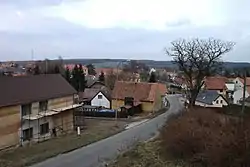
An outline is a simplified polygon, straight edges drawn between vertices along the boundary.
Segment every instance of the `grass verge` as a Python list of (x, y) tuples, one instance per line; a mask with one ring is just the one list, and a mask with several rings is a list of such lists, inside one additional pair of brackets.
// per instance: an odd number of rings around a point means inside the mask
[(180, 163), (175, 163), (165, 160), (163, 156), (161, 154), (161, 141), (158, 139), (152, 141), (138, 144), (135, 148), (117, 157), (115, 161), (108, 165), (108, 167), (185, 167), (179, 162)]
[(22, 167), (30, 165), (42, 161), (60, 154), (66, 153), (87, 145), (102, 139), (106, 138), (115, 134), (122, 131), (124, 126), (127, 123), (125, 122), (118, 121), (117, 124), (113, 121), (109, 121), (97, 120), (92, 119), (87, 121), (87, 126), (86, 131), (85, 129), (79, 137), (75, 133), (69, 134), (48, 140), (40, 143), (34, 144), (28, 145), (30, 146), (21, 147), (14, 149), (2, 152), (0, 152), (0, 167)]

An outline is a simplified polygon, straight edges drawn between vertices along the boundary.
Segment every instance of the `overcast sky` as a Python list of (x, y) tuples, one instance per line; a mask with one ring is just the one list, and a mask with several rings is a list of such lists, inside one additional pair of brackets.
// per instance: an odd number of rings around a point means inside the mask
[(237, 43), (233, 51), (225, 56), (223, 60), (232, 61), (250, 61), (250, 12), (249, 8), (250, 4), (250, 0), (140, 0), (0, 0), (0, 61), (7, 60), (24, 60), (31, 59), (31, 49), (34, 49), (34, 59), (56, 58), (60, 55), (64, 58), (115, 58), (138, 59), (169, 60), (171, 59), (164, 54), (163, 48), (169, 46), (170, 41), (180, 38), (190, 38), (197, 37), (206, 38), (211, 37), (234, 41)]

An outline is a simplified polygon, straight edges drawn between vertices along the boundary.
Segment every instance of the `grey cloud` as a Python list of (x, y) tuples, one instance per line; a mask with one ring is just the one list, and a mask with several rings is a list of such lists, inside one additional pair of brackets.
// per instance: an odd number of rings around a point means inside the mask
[[(177, 29), (165, 32), (156, 31), (136, 30), (110, 29), (86, 29), (71, 25), (67, 22), (62, 21), (57, 24), (65, 27), (59, 31), (55, 29), (49, 33), (20, 33), (4, 32), (0, 33), (0, 60), (23, 59), (31, 59), (30, 52), (32, 48), (35, 50), (35, 59), (55, 58), (59, 55), (65, 58), (118, 58), (148, 59), (163, 60), (169, 60), (170, 58), (164, 55), (163, 48), (168, 46), (171, 41), (181, 37), (187, 38), (198, 37), (204, 37), (202, 38), (213, 37), (229, 40), (227, 34), (233, 33), (233, 30), (227, 30), (223, 27), (212, 27)], [(237, 45), (233, 52), (225, 56), (225, 60), (231, 61), (232, 60), (250, 61), (248, 54), (250, 50), (246, 47), (250, 45), (250, 40), (244, 40), (237, 42)], [(230, 40), (232, 40), (237, 37), (231, 37)], [(59, 27), (54, 25), (50, 27)]]
[[(172, 28), (166, 32), (160, 31), (150, 31), (139, 29), (134, 29), (128, 30), (115, 28), (113, 29), (88, 29), (78, 25), (74, 24), (62, 19), (55, 18), (31, 17), (26, 21), (27, 25), (22, 31), (17, 32), (8, 30), (0, 32), (0, 60), (14, 60), (31, 59), (30, 52), (32, 48), (35, 50), (35, 59), (55, 58), (59, 55), (65, 58), (123, 58), (144, 59), (169, 60), (170, 58), (164, 55), (163, 48), (169, 46), (170, 41), (180, 38), (190, 38), (197, 37), (206, 38), (211, 37), (234, 41), (237, 43), (234, 50), (224, 57), (227, 61), (250, 61), (250, 29), (250, 21), (244, 12), (248, 13), (247, 8), (248, 1), (237, 5), (242, 7), (235, 10), (233, 2), (224, 0), (228, 5), (226, 11), (227, 16), (233, 18), (222, 26), (196, 27), (187, 19), (178, 20), (166, 25)], [(62, 2), (58, 0), (5, 0), (7, 1), (0, 0), (0, 4), (11, 5), (24, 8), (37, 6), (52, 5), (58, 5)]]
[(41, 6), (46, 6), (59, 5), (64, 0), (0, 0), (0, 4), (4, 5), (8, 5), (15, 6), (21, 8), (27, 8)]

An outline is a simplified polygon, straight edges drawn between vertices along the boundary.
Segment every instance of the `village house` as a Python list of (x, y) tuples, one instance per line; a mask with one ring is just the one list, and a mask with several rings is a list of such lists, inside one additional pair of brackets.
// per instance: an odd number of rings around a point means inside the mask
[[(79, 93), (79, 97), (80, 103), (81, 101), (84, 105), (93, 106), (89, 108), (96, 107), (97, 107), (109, 109), (111, 108), (111, 94), (107, 87), (106, 88), (105, 84), (99, 81), (95, 81), (95, 82), (88, 86), (84, 91)], [(86, 109), (86, 106), (85, 107)]]
[(213, 90), (217, 91), (217, 92), (225, 97), (226, 97), (227, 91), (226, 81), (227, 83), (228, 81), (229, 80), (225, 77), (217, 76), (213, 77), (207, 77), (204, 79), (204, 83), (203, 88), (205, 90)]
[[(233, 96), (233, 103), (236, 104), (242, 104), (240, 103), (243, 98), (244, 86), (244, 79), (238, 77), (233, 80), (233, 81), (235, 85), (235, 90)], [(250, 96), (250, 79), (248, 76), (246, 79), (246, 89), (245, 96), (246, 98)]]
[(60, 74), (48, 74), (46, 75), (12, 77), (0, 77), (0, 82), (0, 148), (3, 148), (15, 145), (22, 145), (28, 142), (36, 142), (48, 139), (54, 135), (54, 136), (66, 133), (73, 130), (73, 112), (74, 108), (79, 107), (79, 104), (74, 104), (74, 100), (76, 91)]
[(216, 90), (204, 90), (200, 92), (197, 97), (195, 103), (196, 106), (208, 107), (213, 108), (218, 108), (218, 107), (220, 108), (224, 106), (227, 106), (228, 104), (227, 100)]
[(112, 93), (112, 109), (119, 109), (122, 107), (131, 107), (141, 105), (142, 111), (147, 112), (154, 112), (158, 110), (162, 107), (162, 97), (165, 95), (166, 91), (166, 85), (162, 86), (163, 84), (156, 83), (136, 82), (131, 82), (117, 81), (115, 84), (114, 89)]

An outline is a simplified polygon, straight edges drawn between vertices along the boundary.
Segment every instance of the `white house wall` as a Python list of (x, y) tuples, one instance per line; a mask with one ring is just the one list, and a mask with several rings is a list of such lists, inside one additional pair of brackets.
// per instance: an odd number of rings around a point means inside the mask
[(196, 101), (195, 104), (196, 106), (207, 107), (211, 108), (216, 107), (222, 107), (222, 104), (215, 105), (211, 105), (200, 102)]
[(235, 85), (236, 90), (241, 89), (242, 89), (244, 85), (243, 84), (240, 79), (241, 78), (236, 77), (238, 78), (236, 78), (232, 81), (236, 84)]
[[(236, 90), (233, 95), (233, 103), (236, 104), (241, 104), (239, 102), (243, 97), (243, 88)], [(246, 90), (246, 99), (249, 95), (249, 94)]]
[[(220, 97), (218, 97), (215, 101), (214, 100), (212, 105), (211, 103), (211, 105), (196, 101), (195, 104), (197, 106), (205, 107), (214, 108), (220, 108), (224, 106), (227, 106), (228, 104), (225, 100), (224, 98)], [(216, 102), (218, 99), (218, 103)]]
[(219, 97), (214, 101), (213, 102), (213, 106), (218, 107), (227, 106), (228, 104), (225, 99), (220, 96), (221, 97)]
[(236, 90), (235, 89), (235, 84), (233, 83), (226, 83), (227, 90), (232, 91)]
[[(92, 99), (91, 104), (91, 106), (101, 106), (107, 108), (111, 108), (110, 101), (100, 92)], [(98, 95), (102, 95), (102, 99), (98, 99)]]

